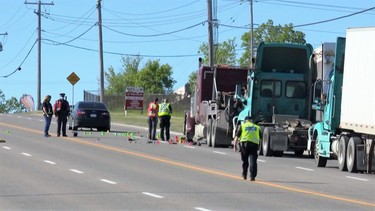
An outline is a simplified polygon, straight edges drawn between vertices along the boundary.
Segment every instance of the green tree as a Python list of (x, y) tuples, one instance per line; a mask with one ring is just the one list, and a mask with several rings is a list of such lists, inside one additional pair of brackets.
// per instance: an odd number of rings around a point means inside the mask
[(6, 100), (5, 107), (5, 113), (17, 113), (26, 112), (27, 110), (25, 106), (16, 98), (14, 97), (9, 98), (11, 99)]
[(6, 103), (5, 99), (5, 95), (2, 91), (1, 89), (0, 92), (0, 113), (5, 113), (5, 101)]
[(170, 93), (173, 91), (173, 87), (176, 82), (172, 77), (173, 72), (171, 66), (167, 64), (161, 65), (159, 60), (148, 60), (143, 68), (139, 68), (142, 58), (138, 56), (136, 57), (122, 57), (124, 71), (116, 73), (112, 65), (105, 74), (106, 82), (106, 94), (111, 95), (118, 95), (123, 94), (127, 87), (143, 87), (146, 94), (152, 94), (156, 93), (163, 94)]
[(140, 63), (142, 59), (139, 55), (135, 57), (122, 57), (121, 61), (122, 61), (124, 70), (120, 72), (116, 73), (113, 67), (111, 66), (109, 67), (108, 72), (105, 72), (106, 86), (105, 94), (110, 95), (120, 95), (124, 93), (126, 89), (126, 87), (132, 87), (136, 85), (138, 71)]
[[(275, 26), (273, 20), (269, 20), (265, 23), (261, 24), (258, 28), (254, 29), (253, 37), (254, 39), (253, 43), (254, 50), (258, 44), (263, 41), (269, 43), (269, 42), (278, 43), (291, 43), (304, 44), (306, 43), (305, 36), (304, 32), (294, 30), (293, 24), (286, 24), (282, 27), (280, 24)], [(240, 66), (249, 66), (250, 58), (255, 57), (250, 55), (250, 45), (251, 39), (250, 32), (247, 32), (242, 35), (242, 42), (241, 46), (246, 48), (244, 52), (239, 60)]]
[(191, 73), (188, 78), (188, 82), (190, 90), (190, 93), (195, 93), (196, 82), (197, 76), (197, 72), (195, 71)]
[(164, 94), (168, 94), (173, 92), (173, 87), (176, 82), (172, 77), (173, 72), (171, 66), (167, 64), (161, 65), (159, 60), (148, 60), (147, 62), (138, 75), (136, 86), (143, 87), (146, 94), (153, 94), (157, 93)]
[[(224, 64), (233, 66), (236, 65), (236, 50), (235, 50), (237, 46), (235, 42), (235, 38), (233, 38), (218, 44), (218, 45), (214, 47), (215, 64)], [(203, 62), (206, 66), (209, 62), (209, 47), (207, 43), (203, 43), (199, 48), (198, 53), (204, 55)]]
[(0, 92), (0, 113), (15, 113), (26, 112), (27, 110), (24, 105), (22, 105), (18, 99), (14, 97), (10, 98), (11, 99), (6, 100), (5, 95), (2, 91), (1, 89)]

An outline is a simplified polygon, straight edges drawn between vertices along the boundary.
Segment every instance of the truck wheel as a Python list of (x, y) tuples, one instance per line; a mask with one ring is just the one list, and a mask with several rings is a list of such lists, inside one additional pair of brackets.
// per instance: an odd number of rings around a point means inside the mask
[(312, 141), (311, 144), (310, 151), (308, 151), (308, 154), (310, 158), (314, 158), (314, 154), (316, 146), (315, 143), (315, 141)]
[(294, 155), (298, 157), (302, 157), (302, 156), (304, 152), (304, 150), (296, 150), (295, 152), (294, 150)]
[(318, 152), (319, 148), (319, 144), (317, 139), (317, 135), (315, 133), (314, 136), (314, 140), (313, 140), (315, 144), (314, 151), (314, 153), (315, 163), (317, 167), (325, 167), (327, 162), (327, 158), (325, 157), (320, 156)]
[(269, 127), (266, 127), (264, 130), (262, 138), (262, 142), (263, 154), (265, 156), (272, 156), (273, 154), (273, 150), (270, 149), (270, 130), (273, 128)]
[(282, 157), (284, 153), (284, 151), (274, 151), (274, 156), (277, 157)]
[(258, 147), (259, 147), (258, 151), (258, 155), (263, 155), (263, 150), (262, 143), (262, 139), (260, 139)]
[(260, 126), (260, 133), (261, 131), (260, 135), (259, 146), (258, 155), (263, 155), (263, 154), (262, 139), (264, 131), (264, 127), (262, 126)]
[(343, 135), (340, 137), (338, 149), (338, 154), (337, 158), (339, 166), (339, 169), (342, 171), (347, 171), (346, 156), (348, 143), (349, 141), (349, 137), (345, 135)]
[(212, 119), (208, 119), (207, 126), (206, 137), (207, 143), (207, 147), (211, 147), (212, 145), (212, 141), (211, 143), (212, 137)]
[(349, 140), (347, 148), (347, 154), (346, 158), (347, 166), (347, 170), (352, 173), (353, 173), (357, 172), (357, 168), (356, 161), (357, 161), (356, 156), (356, 146), (362, 142), (361, 138), (357, 137), (351, 137)]
[(211, 135), (211, 144), (213, 148), (217, 147), (218, 146), (216, 142), (216, 120), (212, 120)]

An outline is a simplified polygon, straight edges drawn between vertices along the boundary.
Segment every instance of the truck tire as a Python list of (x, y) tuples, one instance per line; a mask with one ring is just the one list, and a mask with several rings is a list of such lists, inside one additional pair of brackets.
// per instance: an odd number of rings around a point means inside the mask
[(345, 135), (342, 135), (340, 138), (339, 143), (338, 150), (337, 161), (338, 159), (339, 169), (342, 171), (347, 171), (346, 156), (348, 143), (349, 141), (349, 137)]
[(274, 153), (273, 153), (275, 157), (282, 157), (284, 153), (284, 151), (274, 151)]
[(298, 157), (302, 157), (302, 156), (304, 152), (304, 150), (295, 150), (294, 153), (294, 155)]
[(258, 149), (259, 147), (258, 151), (258, 155), (263, 155), (262, 139), (263, 138), (264, 128), (263, 126), (260, 126), (260, 137), (259, 144)]
[(212, 145), (212, 141), (211, 143), (212, 139), (212, 119), (208, 119), (207, 126), (206, 137), (207, 143), (207, 147), (211, 147)]
[(216, 120), (210, 120), (212, 121), (211, 132), (211, 144), (213, 148), (218, 147), (218, 145), (216, 141)]
[(314, 155), (315, 163), (317, 167), (325, 167), (327, 162), (327, 158), (325, 157), (320, 156), (318, 152), (319, 148), (319, 143), (317, 139), (317, 134), (314, 134), (313, 138), (313, 142), (315, 143), (314, 151)]
[(274, 151), (270, 149), (270, 132), (272, 129), (272, 127), (266, 127), (263, 132), (262, 140), (262, 144), (263, 154), (265, 156), (272, 156), (274, 152)]
[(361, 138), (359, 137), (352, 137), (349, 139), (346, 156), (347, 168), (348, 172), (354, 173), (357, 172), (357, 168), (356, 161), (357, 163), (356, 154), (356, 146), (362, 142)]

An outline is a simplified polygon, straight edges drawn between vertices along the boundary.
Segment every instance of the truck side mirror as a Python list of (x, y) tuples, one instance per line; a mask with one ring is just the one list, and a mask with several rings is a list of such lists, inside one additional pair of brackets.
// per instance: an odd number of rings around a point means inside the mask
[(242, 97), (241, 94), (241, 85), (237, 84), (235, 87), (235, 96), (233, 97), (237, 98), (237, 99)]
[(318, 97), (316, 97), (313, 102), (312, 105), (312, 109), (322, 111), (324, 110), (324, 107), (326, 103), (325, 99)]

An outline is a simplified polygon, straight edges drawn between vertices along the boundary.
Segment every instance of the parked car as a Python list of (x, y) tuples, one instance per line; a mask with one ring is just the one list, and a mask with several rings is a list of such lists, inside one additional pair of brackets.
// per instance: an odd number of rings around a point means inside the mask
[(73, 131), (73, 136), (77, 137), (77, 129), (82, 128), (91, 129), (89, 130), (95, 129), (98, 131), (110, 131), (111, 124), (111, 120), (110, 113), (104, 104), (100, 102), (80, 101), (75, 104), (73, 109), (68, 119), (68, 129)]

